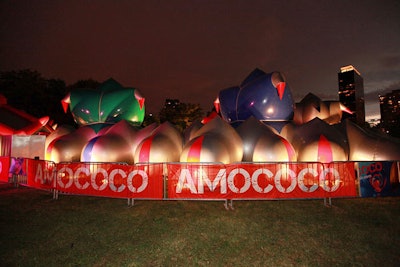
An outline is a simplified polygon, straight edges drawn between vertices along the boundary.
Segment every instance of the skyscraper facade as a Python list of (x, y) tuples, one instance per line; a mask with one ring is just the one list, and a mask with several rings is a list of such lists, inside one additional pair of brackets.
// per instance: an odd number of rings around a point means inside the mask
[(394, 90), (392, 92), (382, 96), (379, 96), (380, 103), (381, 123), (381, 129), (388, 134), (393, 136), (400, 137), (400, 89)]
[(338, 73), (339, 91), (338, 90), (339, 97), (339, 101), (349, 109), (351, 110), (353, 114), (343, 114), (343, 119), (350, 118), (359, 125), (362, 126), (365, 124), (365, 111), (364, 88), (363, 79), (359, 71), (352, 65), (348, 65), (340, 68), (340, 72)]

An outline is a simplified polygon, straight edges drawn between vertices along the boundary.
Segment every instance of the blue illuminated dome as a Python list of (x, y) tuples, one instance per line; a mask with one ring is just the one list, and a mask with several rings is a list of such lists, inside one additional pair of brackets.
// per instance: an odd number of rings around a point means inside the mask
[(221, 115), (226, 121), (232, 124), (238, 124), (252, 117), (265, 123), (274, 126), (274, 124), (285, 123), (293, 119), (294, 109), (294, 103), (291, 91), (283, 75), (279, 72), (266, 73), (259, 69), (255, 69), (238, 87), (233, 87), (220, 91), (218, 96)]

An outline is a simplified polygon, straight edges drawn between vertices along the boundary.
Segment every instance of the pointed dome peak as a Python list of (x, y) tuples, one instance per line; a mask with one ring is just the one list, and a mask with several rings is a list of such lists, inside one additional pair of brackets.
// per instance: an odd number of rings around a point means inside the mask
[(251, 82), (267, 74), (259, 68), (256, 68), (244, 79), (240, 86), (241, 87), (242, 87)]
[(313, 102), (320, 102), (321, 100), (320, 98), (312, 93), (308, 93), (300, 102), (300, 103)]
[(109, 91), (118, 90), (123, 88), (122, 85), (112, 78), (109, 78), (109, 79), (103, 82), (98, 88), (99, 90), (104, 91)]

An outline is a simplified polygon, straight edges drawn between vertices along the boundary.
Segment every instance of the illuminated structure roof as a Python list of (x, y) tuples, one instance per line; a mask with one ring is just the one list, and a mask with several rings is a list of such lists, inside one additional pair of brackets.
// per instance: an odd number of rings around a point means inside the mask
[(361, 76), (361, 74), (355, 67), (351, 65), (348, 65), (340, 68), (340, 72), (342, 73), (350, 71), (353, 71), (357, 73), (357, 74)]

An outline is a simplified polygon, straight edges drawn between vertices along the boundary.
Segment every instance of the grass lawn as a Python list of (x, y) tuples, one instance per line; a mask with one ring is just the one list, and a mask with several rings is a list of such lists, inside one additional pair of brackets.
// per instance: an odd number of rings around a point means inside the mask
[(51, 193), (22, 187), (16, 188), (2, 186), (0, 190), (0, 266), (400, 266), (400, 198), (332, 199), (332, 207), (325, 207), (323, 200), (234, 201), (234, 210), (226, 211), (222, 202), (182, 201), (135, 201), (135, 206), (128, 208), (126, 199), (113, 199), (82, 196), (60, 195), (58, 200), (53, 200)]

